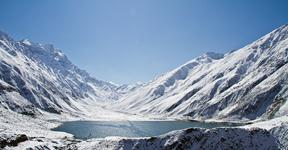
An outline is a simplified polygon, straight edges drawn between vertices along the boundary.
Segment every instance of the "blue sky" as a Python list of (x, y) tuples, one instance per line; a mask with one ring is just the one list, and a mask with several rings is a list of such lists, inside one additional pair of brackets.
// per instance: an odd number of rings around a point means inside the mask
[(211, 51), (223, 53), (240, 48), (278, 27), (288, 23), (288, 0), (243, 0), (239, 1), (223, 0), (135, 0), (48, 0), (44, 1), (36, 0), (1, 0), (0, 11), (0, 29), (18, 40), (26, 38), (36, 42), (45, 43), (51, 43), (64, 52), (74, 64), (84, 69), (97, 78), (118, 83), (133, 83), (139, 81), (147, 81), (180, 65), (206, 52)]

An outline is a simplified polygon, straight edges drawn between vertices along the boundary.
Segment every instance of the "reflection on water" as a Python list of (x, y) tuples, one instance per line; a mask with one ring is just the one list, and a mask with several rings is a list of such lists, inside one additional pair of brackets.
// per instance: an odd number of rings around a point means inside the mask
[(222, 123), (205, 123), (201, 122), (179, 121), (74, 121), (72, 122), (66, 122), (62, 124), (62, 125), (52, 130), (58, 131), (62, 131), (67, 132), (73, 134), (77, 138), (82, 139), (97, 138), (101, 138), (111, 136), (136, 137), (145, 137), (156, 136), (170, 132), (170, 131), (194, 127), (206, 128), (225, 127), (234, 126)]

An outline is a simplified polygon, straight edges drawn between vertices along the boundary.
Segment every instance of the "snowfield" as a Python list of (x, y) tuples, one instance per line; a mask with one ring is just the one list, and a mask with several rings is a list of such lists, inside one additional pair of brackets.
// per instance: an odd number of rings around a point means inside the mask
[[(34, 43), (28, 40), (16, 41), (4, 33), (0, 31), (0, 149), (14, 150), (31, 149), (150, 149), (260, 149), (287, 149), (288, 145), (288, 52), (288, 25), (284, 25), (241, 49), (224, 54), (219, 54), (211, 52), (205, 54), (188, 62), (181, 66), (146, 83), (137, 83), (133, 85), (119, 85), (96, 79), (70, 62), (63, 52), (49, 44)], [(180, 119), (204, 121), (209, 122), (213, 121), (222, 122), (246, 122), (251, 124), (235, 128), (220, 128), (208, 129), (194, 128), (175, 131), (156, 137), (141, 137), (137, 138), (117, 137), (110, 137), (99, 139), (80, 140), (76, 139), (70, 134), (62, 132), (51, 131), (51, 129), (59, 125), (64, 121), (83, 120), (134, 120), (160, 120), (162, 119)]]

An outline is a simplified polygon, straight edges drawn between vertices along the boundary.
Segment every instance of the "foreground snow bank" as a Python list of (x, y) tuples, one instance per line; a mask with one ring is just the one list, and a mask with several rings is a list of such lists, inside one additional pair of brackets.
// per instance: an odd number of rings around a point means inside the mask
[(267, 131), (259, 128), (244, 129), (238, 128), (221, 128), (209, 129), (191, 128), (189, 129), (174, 131), (169, 133), (158, 137), (142, 138), (119, 138), (115, 137), (102, 139), (94, 139), (82, 142), (76, 145), (77, 148), (82, 150), (93, 149), (97, 149), (102, 150), (107, 149), (149, 149), (147, 150), (162, 149), (247, 149), (263, 149), (261, 150), (270, 149), (278, 149), (279, 145), (278, 140)]

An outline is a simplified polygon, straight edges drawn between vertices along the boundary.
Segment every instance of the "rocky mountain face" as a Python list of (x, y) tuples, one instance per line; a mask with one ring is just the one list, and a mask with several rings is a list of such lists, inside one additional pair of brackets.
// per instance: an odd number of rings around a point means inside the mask
[(114, 109), (120, 109), (128, 112), (166, 116), (187, 116), (193, 119), (202, 120), (208, 119), (229, 120), (253, 120), (258, 118), (267, 119), (288, 114), (288, 101), (287, 103), (288, 94), (288, 25), (284, 25), (250, 44), (238, 50), (225, 54), (207, 53), (197, 58), (192, 60), (172, 71), (160, 76), (139, 88), (129, 93), (120, 99), (119, 103), (115, 104)]
[(115, 100), (119, 99), (120, 94), (116, 90), (117, 86), (104, 81), (98, 80), (92, 77), (86, 72), (73, 65), (63, 53), (49, 44), (45, 45), (37, 43), (33, 43), (28, 40), (16, 41), (3, 32), (0, 32), (0, 107), (4, 107), (20, 113), (32, 115), (42, 110), (54, 113), (67, 112), (74, 112), (81, 111), (80, 104), (88, 105), (93, 102)]

